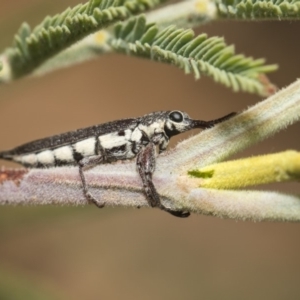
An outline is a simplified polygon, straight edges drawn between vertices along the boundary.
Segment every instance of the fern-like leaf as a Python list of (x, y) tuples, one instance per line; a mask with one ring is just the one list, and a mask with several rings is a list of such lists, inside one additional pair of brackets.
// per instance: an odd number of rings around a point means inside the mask
[(217, 4), (219, 15), (226, 18), (253, 19), (295, 19), (300, 17), (300, 0), (217, 0), (216, 2)]
[(128, 18), (133, 14), (141, 12), (151, 8), (156, 5), (160, 4), (163, 0), (91, 0), (84, 4), (80, 4), (52, 17), (46, 17), (43, 22), (32, 30), (28, 24), (24, 23), (19, 30), (14, 39), (13, 47), (7, 49), (6, 54), (9, 60), (11, 66), (12, 76), (16, 78), (31, 72), (46, 60), (89, 34), (121, 20)]
[(194, 73), (196, 80), (203, 74), (208, 75), (218, 82), (230, 87), (235, 91), (241, 90), (253, 93), (257, 93), (264, 96), (273, 93), (275, 88), (267, 79), (264, 73), (273, 71), (278, 67), (275, 65), (264, 65), (264, 59), (254, 60), (243, 55), (235, 55), (233, 46), (227, 46), (224, 42), (223, 38), (215, 37), (208, 38), (206, 34), (202, 34), (196, 37), (191, 29), (185, 30), (170, 26), (163, 30), (159, 30), (155, 25), (147, 25), (144, 16), (129, 19), (125, 24), (119, 24), (115, 26), (115, 38), (109, 42), (116, 51), (124, 52), (128, 54), (149, 58), (153, 60), (172, 64), (182, 69), (187, 73)]

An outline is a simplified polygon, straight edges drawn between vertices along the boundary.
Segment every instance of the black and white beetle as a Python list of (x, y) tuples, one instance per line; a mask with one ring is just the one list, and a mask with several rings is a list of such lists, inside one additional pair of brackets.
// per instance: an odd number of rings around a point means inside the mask
[(114, 121), (49, 137), (24, 144), (9, 151), (0, 152), (0, 158), (14, 161), (30, 168), (42, 168), (66, 165), (78, 165), (84, 194), (89, 203), (92, 203), (101, 208), (105, 205), (105, 201), (97, 200), (89, 193), (83, 170), (85, 167), (92, 166), (103, 163), (109, 163), (114, 161), (131, 159), (137, 156), (136, 164), (143, 183), (145, 193), (150, 206), (157, 207), (178, 217), (188, 217), (190, 213), (179, 211), (174, 211), (163, 206), (152, 180), (152, 175), (155, 169), (155, 157), (156, 147), (157, 145), (160, 153), (166, 150), (171, 137), (178, 134), (192, 129), (199, 128), (205, 129), (213, 127), (216, 124), (231, 118), (236, 113), (231, 113), (221, 118), (209, 121), (193, 120), (184, 112), (178, 111), (160, 111), (148, 114), (141, 117)]

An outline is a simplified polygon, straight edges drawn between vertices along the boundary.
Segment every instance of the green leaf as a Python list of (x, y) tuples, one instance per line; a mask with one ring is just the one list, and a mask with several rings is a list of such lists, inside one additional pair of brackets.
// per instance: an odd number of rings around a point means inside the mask
[(217, 0), (216, 3), (218, 8), (218, 12), (221, 17), (229, 18), (250, 19), (299, 19), (300, 15), (300, 0), (259, 0), (261, 1), (253, 0)]
[[(45, 61), (61, 51), (67, 48), (84, 37), (94, 32), (117, 22), (128, 18), (133, 14), (142, 12), (151, 8), (165, 0), (91, 0), (84, 4), (80, 4), (72, 8), (68, 8), (62, 13), (52, 17), (48, 16), (37, 26), (32, 31), (28, 24), (24, 23), (19, 30), (14, 39), (13, 47), (7, 49), (6, 52), (11, 68), (13, 78), (17, 78), (31, 72)], [(134, 39), (138, 39), (144, 33), (145, 27), (145, 23), (142, 19), (139, 24), (133, 24), (136, 26)], [(126, 37), (129, 32), (125, 31)]]
[(264, 96), (273, 93), (275, 88), (268, 80), (264, 73), (276, 70), (277, 65), (265, 65), (263, 59), (259, 59), (255, 60), (250, 57), (234, 54), (234, 46), (227, 46), (222, 38), (216, 37), (210, 37), (209, 39), (205, 33), (195, 37), (193, 31), (189, 29), (187, 30), (179, 29), (174, 26), (170, 26), (161, 31), (154, 25), (147, 27), (144, 22), (144, 15), (130, 19), (126, 24), (119, 24), (116, 26), (115, 37), (109, 41), (112, 47), (117, 51), (126, 53), (130, 55), (139, 56), (154, 60), (172, 64), (182, 69), (187, 73), (194, 73), (196, 80), (203, 74), (211, 77), (217, 82), (219, 82), (236, 91), (240, 90), (253, 93), (257, 93)]

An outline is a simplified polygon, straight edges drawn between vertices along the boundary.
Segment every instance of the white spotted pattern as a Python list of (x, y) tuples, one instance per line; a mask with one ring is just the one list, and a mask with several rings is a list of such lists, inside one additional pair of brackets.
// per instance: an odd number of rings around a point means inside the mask
[(38, 163), (36, 154), (32, 153), (34, 154), (28, 154), (21, 157), (22, 164), (27, 165), (36, 165)]
[(107, 134), (99, 137), (99, 139), (101, 146), (105, 149), (110, 149), (116, 147), (121, 146), (127, 143), (126, 137), (126, 133), (125, 131), (125, 136), (119, 136), (117, 131), (113, 133)]
[(132, 131), (131, 129), (127, 129), (126, 131), (125, 129), (125, 136), (124, 136), (127, 141), (131, 139)]
[(92, 137), (76, 143), (75, 145), (74, 143), (74, 149), (84, 157), (89, 156), (95, 155), (95, 145), (96, 141), (94, 137)]
[(142, 137), (142, 133), (140, 129), (138, 128), (134, 128), (136, 129), (132, 132), (131, 139), (133, 141), (138, 142), (140, 141)]
[(74, 160), (73, 155), (73, 151), (71, 146), (65, 146), (58, 148), (54, 150), (53, 149), (53, 153), (55, 157), (55, 158), (61, 161), (69, 162), (73, 162)]
[(54, 156), (53, 151), (49, 150), (44, 150), (46, 151), (41, 152), (36, 155), (38, 162), (44, 165), (53, 165), (55, 164), (55, 160)]

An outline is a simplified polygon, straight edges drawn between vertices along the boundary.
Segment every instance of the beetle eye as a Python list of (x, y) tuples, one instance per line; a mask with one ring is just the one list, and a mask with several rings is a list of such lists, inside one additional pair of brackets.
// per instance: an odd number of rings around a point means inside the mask
[(174, 111), (169, 114), (169, 119), (173, 121), (174, 122), (175, 122), (179, 123), (183, 121), (183, 117), (182, 113), (181, 113), (178, 111)]

